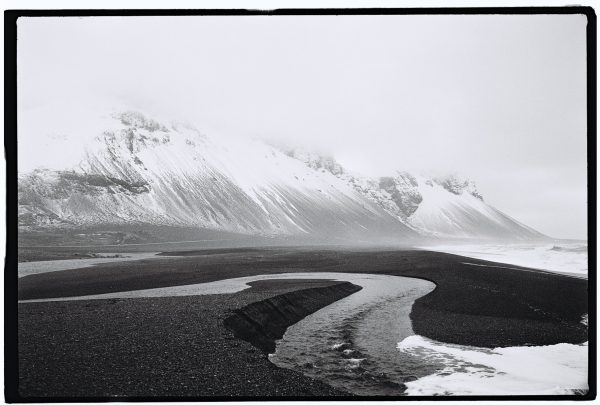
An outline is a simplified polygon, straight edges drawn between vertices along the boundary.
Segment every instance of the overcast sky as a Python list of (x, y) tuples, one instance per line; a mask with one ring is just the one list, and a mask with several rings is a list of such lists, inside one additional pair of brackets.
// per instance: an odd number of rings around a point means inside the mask
[(499, 16), (454, 16), (154, 17), (68, 18), (20, 18), (18, 22), (18, 66), (20, 169), (29, 169), (45, 153), (41, 139), (100, 108), (121, 105), (195, 123), (201, 131), (211, 134), (267, 138), (328, 152), (349, 168), (371, 175), (385, 174), (396, 169), (461, 173), (475, 180), (486, 201), (524, 223), (554, 237), (586, 238), (586, 90), (585, 15)]

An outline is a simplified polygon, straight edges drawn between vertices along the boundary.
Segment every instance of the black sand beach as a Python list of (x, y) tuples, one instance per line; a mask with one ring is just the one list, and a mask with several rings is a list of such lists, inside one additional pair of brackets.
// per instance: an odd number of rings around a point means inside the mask
[(266, 359), (266, 354), (246, 341), (235, 338), (223, 321), (235, 309), (280, 294), (301, 289), (331, 286), (335, 282), (302, 280), (301, 282), (285, 281), (267, 281), (254, 284), (253, 288), (236, 294), (119, 300), (81, 301), (21, 304), (19, 310), (20, 375), (19, 390), (24, 397), (123, 397), (220, 396), (331, 396), (348, 395), (295, 372), (279, 369)]
[[(298, 289), (332, 286), (332, 281), (262, 281), (251, 289), (234, 294), (190, 297), (35, 303), (19, 304), (19, 387), (21, 395), (30, 397), (149, 396), (276, 396), (347, 395), (295, 373), (278, 369), (268, 361), (266, 353), (235, 337), (223, 324), (235, 309)], [(258, 251), (229, 251), (225, 254), (185, 252), (180, 258), (168, 257), (137, 262), (112, 263), (89, 268), (33, 275), (19, 279), (19, 300), (72, 296), (197, 283), (251, 275), (310, 271), (370, 273), (417, 277), (435, 282), (437, 287), (433, 292), (417, 300), (411, 314), (414, 332), (444, 342), (488, 347), (585, 342), (588, 328), (580, 323), (581, 316), (587, 312), (588, 280), (533, 271), (466, 265), (462, 263), (490, 264), (485, 261), (420, 250), (324, 250), (273, 248)]]

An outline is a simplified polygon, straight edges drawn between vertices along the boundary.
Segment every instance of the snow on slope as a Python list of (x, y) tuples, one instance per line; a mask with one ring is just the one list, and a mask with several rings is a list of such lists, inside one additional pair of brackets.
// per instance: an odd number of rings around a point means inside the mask
[(332, 159), (307, 152), (287, 149), (286, 154), (299, 160), (320, 173), (330, 173), (341, 179), (361, 194), (381, 207), (401, 222), (425, 236), (444, 238), (529, 240), (544, 238), (542, 234), (520, 223), (486, 203), (473, 182), (453, 175), (432, 177), (416, 176), (406, 172), (397, 172), (390, 176), (375, 178), (365, 177), (348, 171)]
[[(544, 237), (485, 203), (472, 182), (455, 176), (433, 177), (415, 176), (406, 172), (397, 172), (385, 177), (371, 178), (347, 171), (333, 159), (295, 150), (283, 151), (259, 141), (206, 136), (190, 125), (153, 120), (140, 113), (128, 111), (103, 115), (101, 119), (85, 121), (80, 137), (84, 140), (80, 157), (71, 149), (63, 162), (51, 158), (52, 169), (40, 168), (19, 175), (19, 224), (24, 229), (37, 227), (132, 223), (194, 227), (248, 234), (275, 235), (313, 235), (372, 239), (375, 235), (391, 241), (420, 234), (428, 237), (526, 240)], [(50, 145), (56, 148), (66, 136), (55, 130), (51, 138), (60, 137), (34, 150), (42, 162), (44, 154), (39, 152)], [(69, 129), (72, 139), (79, 138), (73, 123)], [(20, 153), (28, 156), (30, 152), (20, 146)]]
[(533, 237), (543, 237), (538, 232), (520, 223), (487, 204), (481, 198), (468, 192), (453, 193), (434, 181), (423, 178), (418, 178), (418, 190), (422, 197), (422, 202), (417, 209), (409, 218), (410, 224), (424, 234), (440, 237), (453, 238), (483, 238), (492, 237), (500, 239), (529, 239)]
[(179, 124), (165, 124), (147, 118), (140, 113), (126, 112), (113, 115), (111, 123), (88, 145), (79, 164), (62, 170), (41, 169), (19, 175), (19, 217), (21, 226), (142, 223), (199, 227), (244, 233), (277, 235), (296, 234), (348, 235), (372, 233), (384, 235), (411, 236), (414, 232), (330, 173), (317, 173), (302, 163), (261, 142), (209, 138), (190, 126)]

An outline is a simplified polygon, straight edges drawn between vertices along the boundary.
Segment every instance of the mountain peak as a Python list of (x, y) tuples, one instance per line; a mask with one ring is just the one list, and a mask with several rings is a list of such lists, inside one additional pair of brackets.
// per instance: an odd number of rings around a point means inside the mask
[(114, 118), (119, 120), (124, 126), (129, 127), (133, 129), (143, 129), (149, 132), (154, 132), (158, 131), (165, 132), (169, 132), (166, 126), (156, 121), (146, 117), (141, 113), (137, 111), (123, 111), (125, 112), (115, 113), (113, 115)]
[(465, 192), (472, 195), (477, 198), (483, 201), (482, 195), (480, 194), (474, 181), (460, 176), (456, 174), (451, 174), (444, 176), (437, 176), (432, 179), (435, 182), (451, 193), (459, 195)]
[[(165, 145), (181, 144), (180, 147), (194, 147), (198, 144), (206, 142), (207, 138), (196, 128), (190, 124), (182, 122), (170, 122), (168, 125), (157, 120), (152, 119), (140, 112), (132, 110), (127, 110), (119, 112), (113, 112), (110, 116), (114, 125), (103, 131), (95, 136), (96, 144), (86, 145), (87, 155), (105, 151), (117, 155), (119, 149), (123, 149), (133, 156), (145, 150), (159, 147)], [(135, 159), (140, 160), (136, 155)]]

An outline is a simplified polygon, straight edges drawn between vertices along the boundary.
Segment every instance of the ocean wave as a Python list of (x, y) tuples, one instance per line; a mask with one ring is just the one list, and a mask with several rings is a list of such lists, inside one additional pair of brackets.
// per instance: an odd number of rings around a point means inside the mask
[(587, 255), (588, 249), (587, 245), (573, 246), (560, 246), (554, 245), (548, 250), (552, 251), (561, 252), (582, 253), (586, 253)]
[(487, 244), (424, 246), (424, 249), (454, 254), (466, 257), (491, 261), (498, 263), (532, 268), (554, 272), (565, 273), (586, 277), (588, 272), (588, 250), (587, 243), (568, 243), (556, 244)]

